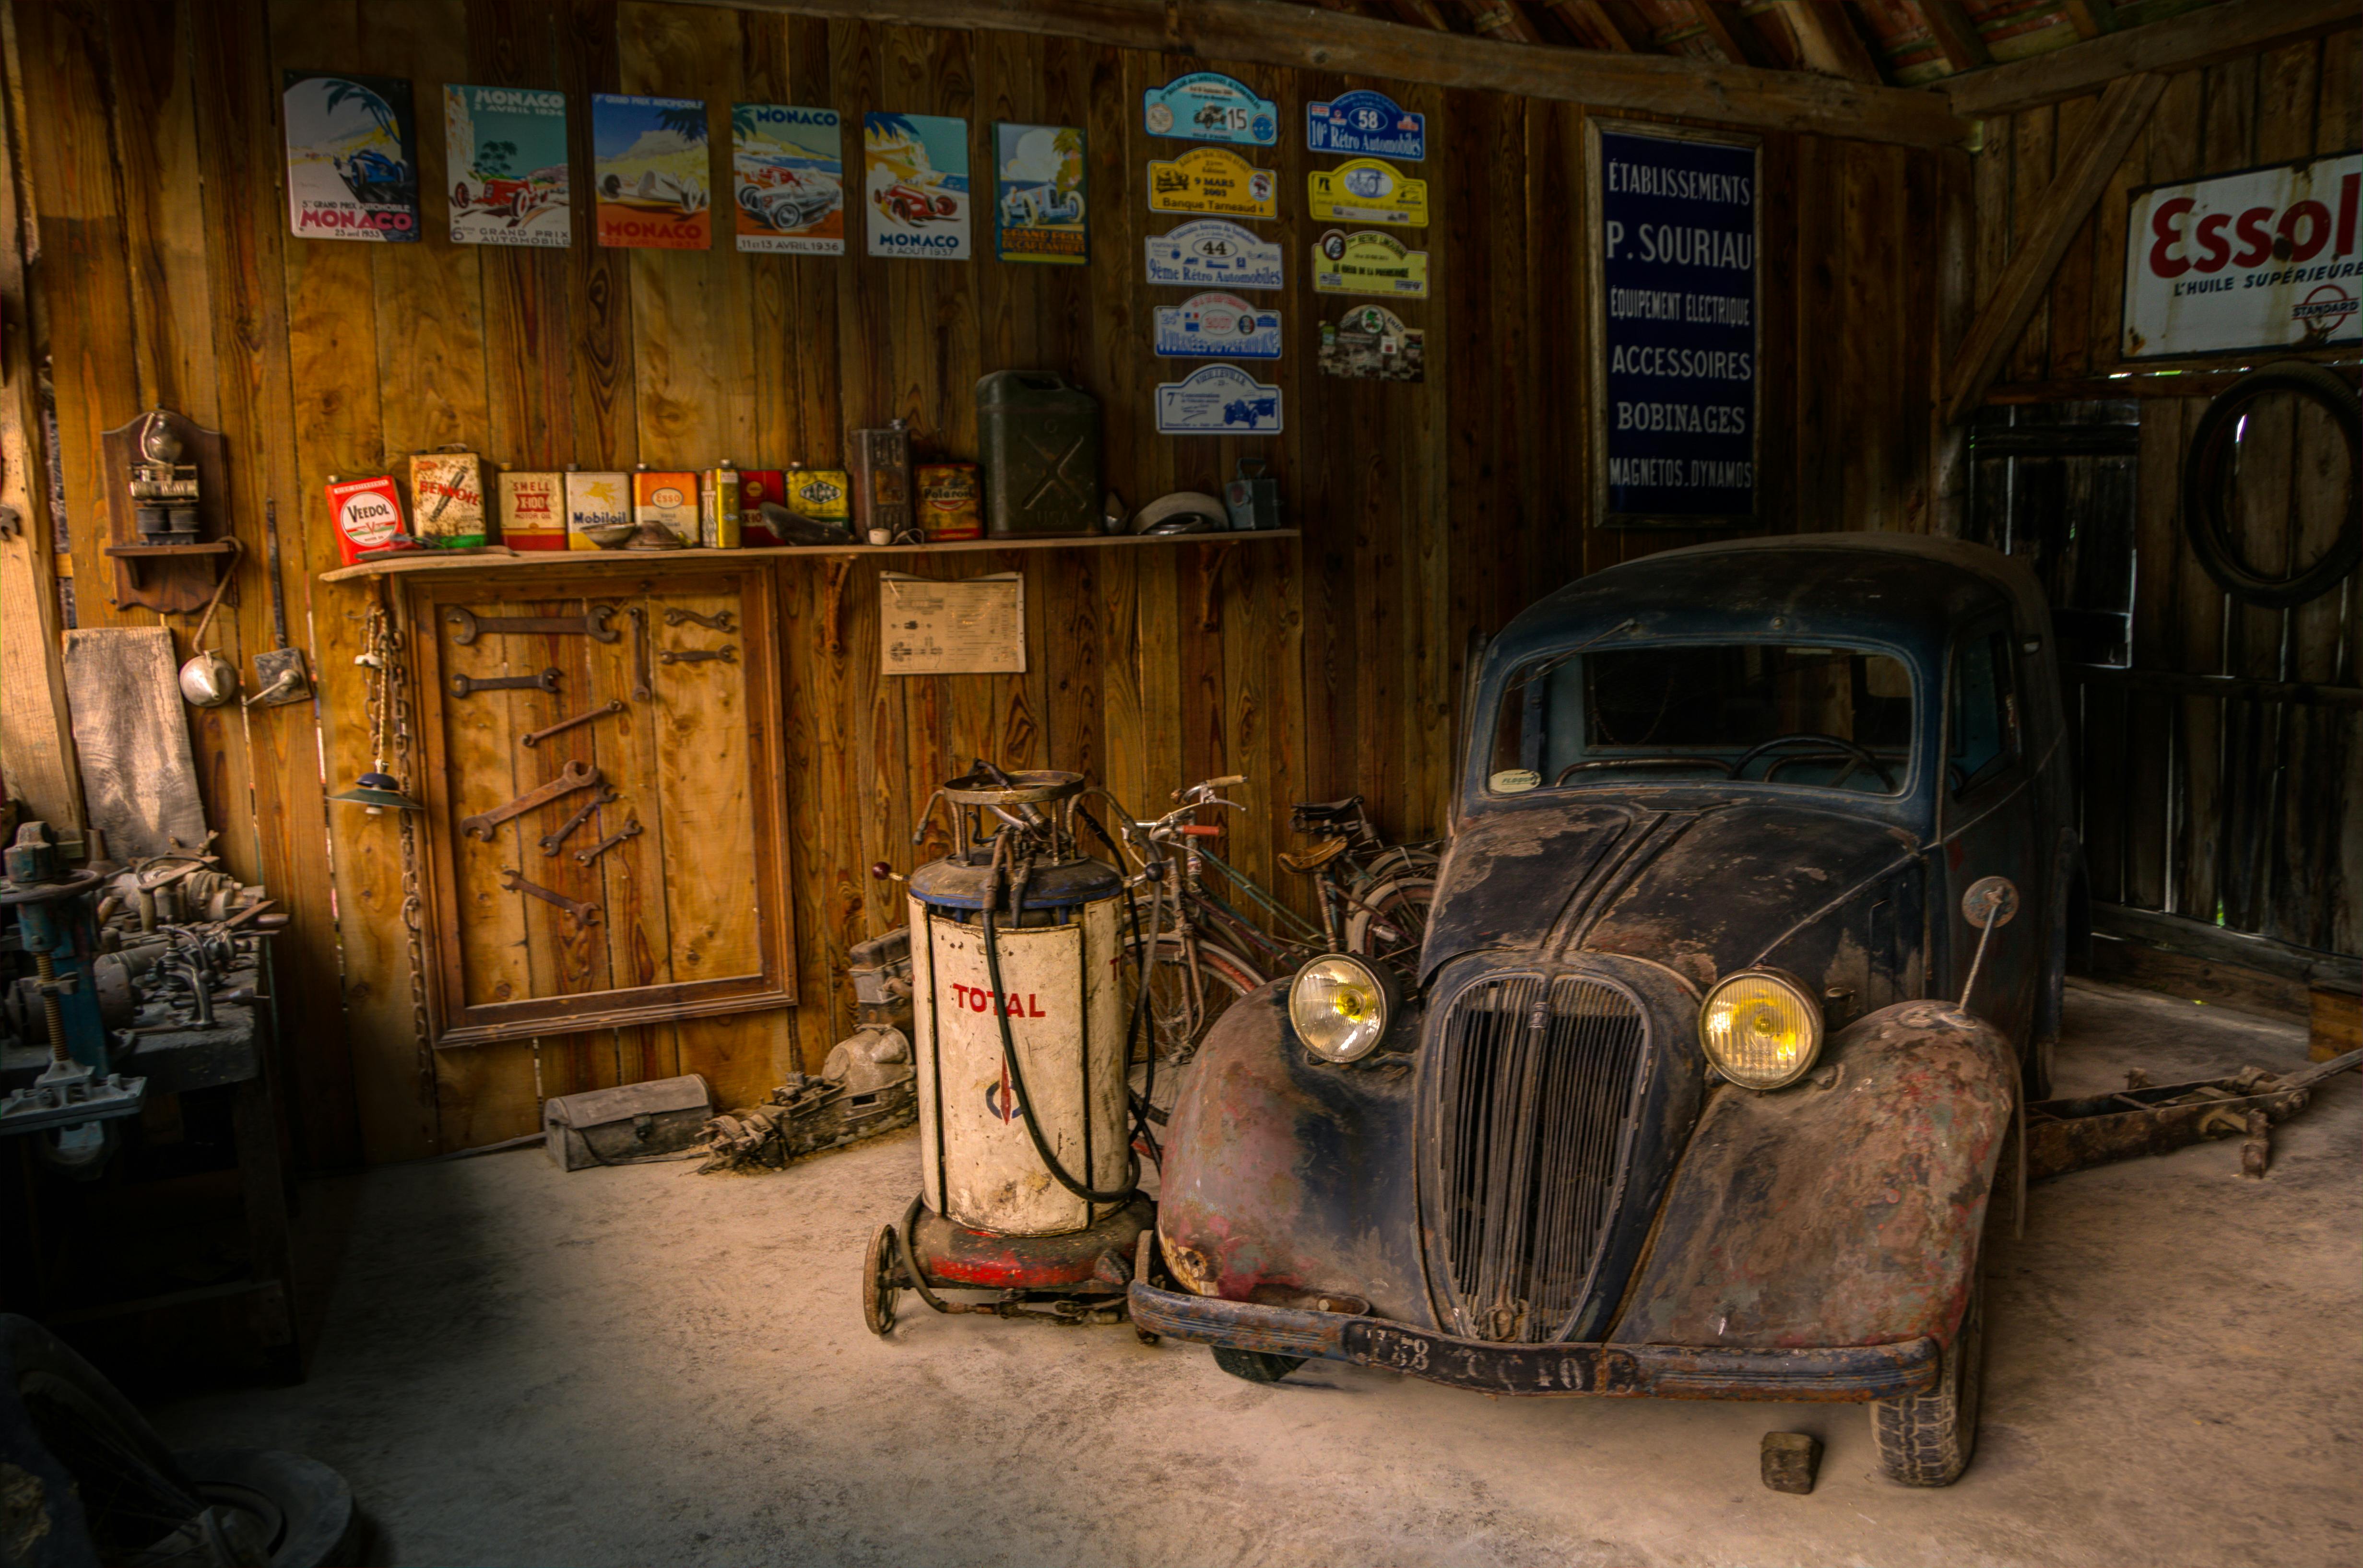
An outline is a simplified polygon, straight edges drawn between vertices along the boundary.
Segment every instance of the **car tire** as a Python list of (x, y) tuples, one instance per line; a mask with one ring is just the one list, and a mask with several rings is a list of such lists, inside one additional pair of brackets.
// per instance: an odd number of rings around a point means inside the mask
[(1877, 1401), (1869, 1405), (1869, 1423), (1880, 1469), (1892, 1481), (1911, 1487), (1942, 1487), (1956, 1483), (1974, 1454), (1982, 1390), (1983, 1329), (1982, 1282), (1973, 1284), (1958, 1334), (1944, 1356), (1936, 1386), (1925, 1393)]
[(1214, 1358), (1218, 1367), (1232, 1375), (1255, 1384), (1267, 1385), (1279, 1383), (1302, 1364), (1306, 1358), (1221, 1346), (1214, 1347)]

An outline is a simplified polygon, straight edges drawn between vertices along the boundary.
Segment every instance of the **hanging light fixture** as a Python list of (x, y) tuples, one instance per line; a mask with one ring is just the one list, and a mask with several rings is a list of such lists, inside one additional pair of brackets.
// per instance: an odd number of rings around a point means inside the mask
[(329, 800), (363, 806), (369, 815), (379, 815), (389, 809), (400, 811), (424, 811), (424, 804), (402, 793), (398, 780), (389, 773), (375, 770), (361, 773), (353, 788), (329, 795)]

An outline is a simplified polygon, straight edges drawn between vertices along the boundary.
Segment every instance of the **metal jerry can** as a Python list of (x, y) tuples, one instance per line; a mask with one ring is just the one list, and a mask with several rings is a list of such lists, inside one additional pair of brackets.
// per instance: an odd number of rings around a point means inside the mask
[(996, 539), (1092, 534), (1097, 530), (1102, 507), (1097, 399), (1054, 373), (1004, 371), (986, 375), (976, 384), (980, 460), (985, 473), (986, 532)]

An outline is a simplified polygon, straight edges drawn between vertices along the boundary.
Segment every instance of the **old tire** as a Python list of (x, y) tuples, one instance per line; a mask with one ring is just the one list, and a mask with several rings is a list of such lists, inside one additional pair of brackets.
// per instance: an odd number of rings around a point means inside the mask
[(308, 1457), (272, 1451), (207, 1447), (181, 1452), (177, 1457), (199, 1496), (218, 1509), (236, 1514), (248, 1538), (267, 1552), (271, 1568), (319, 1568), (353, 1562), (368, 1529), (356, 1510), (349, 1484), (335, 1470)]
[(895, 1306), (899, 1276), (899, 1246), (894, 1226), (882, 1225), (871, 1239), (864, 1262), (862, 1278), (862, 1310), (864, 1322), (873, 1334), (882, 1338), (891, 1334), (895, 1323)]
[(2341, 522), (2336, 535), (2313, 562), (2276, 575), (2248, 562), (2242, 550), (2234, 517), (2226, 513), (2224, 482), (2227, 463), (2250, 405), (2261, 396), (2280, 392), (2311, 399), (2328, 416), (2347, 451), (2350, 473), (2363, 472), (2363, 400), (2338, 374), (2310, 361), (2287, 361), (2268, 364), (2241, 377), (2207, 406), (2191, 435), (2183, 474), (2183, 515), (2186, 538), (2202, 568), (2228, 594), (2248, 605), (2273, 609), (2293, 607), (2330, 593), (2363, 562), (2363, 495)]
[(1974, 1452), (1981, 1396), (1983, 1344), (1982, 1283), (1973, 1285), (1959, 1333), (1945, 1355), (1936, 1386), (1928, 1392), (1874, 1402), (1869, 1407), (1869, 1422), (1880, 1468), (1890, 1479), (1907, 1486), (1937, 1487), (1952, 1485), (1962, 1474)]
[(1214, 1358), (1218, 1367), (1232, 1375), (1252, 1383), (1268, 1385), (1278, 1383), (1301, 1365), (1306, 1358), (1218, 1346), (1214, 1348)]
[(1361, 903), (1348, 914), (1344, 935), (1345, 951), (1392, 965), (1407, 977), (1414, 974), (1424, 945), (1436, 882), (1433, 868), (1393, 874), (1353, 890)]

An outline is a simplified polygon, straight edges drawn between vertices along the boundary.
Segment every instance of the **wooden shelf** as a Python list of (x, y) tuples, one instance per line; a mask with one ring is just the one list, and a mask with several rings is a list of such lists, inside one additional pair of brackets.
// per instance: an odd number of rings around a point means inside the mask
[(239, 549), (237, 539), (226, 538), (209, 541), (183, 545), (107, 545), (103, 550), (107, 557), (121, 559), (143, 559), (208, 556), (233, 553)]
[(386, 575), (465, 571), (541, 572), (606, 568), (643, 571), (688, 566), (704, 567), (755, 559), (779, 557), (922, 556), (959, 552), (1163, 546), (1193, 543), (1220, 545), (1302, 537), (1298, 528), (1149, 536), (1089, 536), (1028, 539), (981, 539), (939, 542), (932, 545), (876, 547), (861, 544), (744, 548), (730, 550), (691, 548), (669, 550), (572, 550), (517, 551), (496, 546), (475, 551), (415, 551), (322, 573), (319, 581), (333, 583)]

